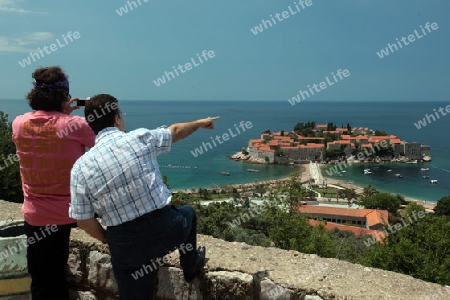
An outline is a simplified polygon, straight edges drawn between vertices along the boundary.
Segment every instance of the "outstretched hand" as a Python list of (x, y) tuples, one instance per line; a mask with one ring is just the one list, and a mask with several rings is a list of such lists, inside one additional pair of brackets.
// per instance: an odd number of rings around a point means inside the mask
[(63, 106), (63, 113), (69, 115), (75, 110), (81, 108), (78, 106), (71, 106), (71, 104), (75, 101), (79, 100), (79, 98), (71, 98), (69, 101), (64, 103)]
[(218, 116), (216, 117), (210, 117), (203, 119), (198, 120), (198, 121), (200, 124), (200, 128), (209, 129), (214, 129), (214, 121), (219, 119), (220, 117)]

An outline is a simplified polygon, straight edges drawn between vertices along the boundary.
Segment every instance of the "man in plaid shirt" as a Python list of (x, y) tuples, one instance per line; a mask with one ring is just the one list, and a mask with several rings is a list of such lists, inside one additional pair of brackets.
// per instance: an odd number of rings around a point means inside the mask
[[(205, 248), (200, 246), (197, 250), (196, 231), (197, 218), (194, 209), (189, 206), (177, 207), (170, 205), (172, 194), (163, 182), (157, 161), (157, 155), (169, 152), (173, 143), (187, 137), (199, 128), (212, 129), (218, 117), (201, 119), (195, 121), (164, 126), (151, 130), (141, 128), (125, 133), (124, 123), (117, 99), (107, 94), (100, 94), (86, 101), (85, 118), (96, 135), (95, 146), (76, 161), (71, 172), (71, 204), (69, 210), (69, 216), (77, 220), (78, 225), (90, 235), (109, 245), (114, 273), (119, 287), (120, 299), (153, 299), (153, 276), (137, 276), (139, 270), (152, 274), (156, 266), (154, 259), (160, 259), (175, 248), (179, 248), (181, 264), (186, 282), (191, 282), (205, 264)], [(97, 220), (95, 214), (101, 217), (102, 224), (108, 228), (105, 230)]]

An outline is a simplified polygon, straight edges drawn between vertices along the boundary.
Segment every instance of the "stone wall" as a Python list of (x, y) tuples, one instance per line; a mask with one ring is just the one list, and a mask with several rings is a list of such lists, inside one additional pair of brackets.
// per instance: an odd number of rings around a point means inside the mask
[[(158, 268), (154, 279), (157, 292), (157, 299), (237, 299), (287, 300), (302, 299), (314, 300), (327, 299), (421, 299), (450, 299), (450, 288), (418, 280), (406, 275), (361, 266), (334, 259), (321, 258), (317, 256), (273, 248), (257, 247), (235, 242), (228, 242), (207, 236), (198, 235), (198, 245), (205, 245), (208, 259), (205, 270), (200, 277), (194, 280), (191, 287), (186, 287), (183, 281), (177, 251), (168, 255), (168, 263)], [(98, 242), (79, 229), (72, 230), (70, 253), (67, 276), (70, 284), (72, 299), (89, 300), (108, 300), (117, 299), (118, 292), (111, 265), (108, 247)], [(9, 218), (18, 219), (16, 212), (5, 217), (4, 203), (0, 202), (0, 221)], [(0, 299), (16, 300), (30, 298), (2, 297), (0, 293)], [(9, 208), (17, 209), (16, 204), (7, 204)]]

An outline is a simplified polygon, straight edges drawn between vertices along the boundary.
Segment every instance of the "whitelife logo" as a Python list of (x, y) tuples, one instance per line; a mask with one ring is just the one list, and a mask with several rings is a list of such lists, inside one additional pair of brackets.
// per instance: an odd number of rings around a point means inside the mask
[[(417, 129), (420, 129), (427, 126), (427, 122), (425, 121), (428, 121), (428, 124), (432, 124), (430, 123), (436, 121), (436, 119), (440, 119), (440, 117), (436, 109), (433, 109), (434, 112), (436, 116), (436, 118), (435, 117), (433, 114), (427, 115), (429, 114), (425, 114), (425, 117), (417, 122), (418, 123), (414, 123)], [(447, 105), (445, 108), (446, 113), (444, 112), (444, 108), (440, 107), (438, 110), (441, 114), (442, 116), (446, 116), (449, 112), (450, 114), (450, 105)]]
[[(401, 44), (400, 39), (402, 41), (404, 46), (406, 46), (415, 41), (416, 41), (416, 37), (418, 39), (420, 39), (428, 34), (427, 33), (424, 28), (420, 25), (421, 30), (424, 35), (420, 35), (417, 31), (418, 30), (414, 30), (414, 34), (412, 34), (408, 35), (408, 38), (404, 37), (403, 35), (401, 39), (396, 38), (397, 43), (400, 48), (402, 48), (402, 42)], [(386, 48), (382, 49), (378, 52), (376, 52), (380, 59), (384, 58), (386, 56), (399, 50), (399, 49), (395, 43), (393, 44), (388, 43)], [(425, 25), (426, 30), (427, 28), (428, 33), (431, 33), (430, 27), (432, 30), (436, 30), (439, 28), (437, 23), (435, 22), (434, 21), (431, 25), (429, 21)], [(405, 40), (408, 39), (409, 43)], [(389, 54), (389, 49), (391, 51)]]
[[(125, 5), (116, 10), (116, 13), (120, 16), (122, 16), (130, 11), (130, 12), (135, 8), (138, 8), (136, 1), (139, 3), (139, 6), (143, 6), (142, 5), (141, 1), (145, 3), (149, 2), (149, 0), (137, 0), (135, 1), (127, 1), (127, 5)], [(130, 10), (127, 9), (129, 8)], [(133, 7), (134, 4), (134, 8)]]
[[(215, 55), (214, 51), (210, 50), (207, 53), (204, 49), (201, 55), (201, 57), (197, 52), (197, 57), (199, 62), (201, 63), (197, 64), (193, 57), (192, 59), (191, 57), (191, 61), (194, 67), (200, 66), (203, 63), (202, 56), (206, 63), (207, 60), (208, 62), (208, 57), (212, 59), (216, 56)], [(161, 85), (166, 83), (166, 77), (168, 82), (172, 79), (176, 79), (174, 73), (170, 71), (168, 72), (166, 71), (163, 76), (153, 81), (156, 86), (160, 88)], [(183, 71), (183, 65), (179, 64), (177, 68), (173, 65), (173, 69), (178, 78), (179, 75), (180, 77), (180, 75), (177, 70), (178, 69), (181, 73), (185, 73), (193, 68), (190, 62), (188, 62), (184, 64), (185, 71), (184, 69)], [(171, 76), (172, 78), (169, 77)]]
[[(275, 15), (276, 19), (280, 22), (298, 13), (303, 10), (312, 5), (312, 0), (308, 0), (304, 1), (303, 0), (299, 0), (298, 2), (299, 3), (295, 2), (294, 3), (296, 10), (291, 8), (292, 7), (288, 5), (289, 11), (283, 11), (281, 14), (277, 12)], [(266, 20), (262, 19), (260, 24), (250, 29), (253, 34), (256, 35), (263, 32), (264, 30), (269, 28), (277, 24), (276, 20), (275, 19), (271, 14), (270, 16), (272, 23), (270, 20)], [(299, 6), (299, 4), (301, 6), (301, 10)]]
[(81, 37), (79, 32), (77, 31), (74, 32), (70, 31), (65, 35), (62, 35), (64, 42), (64, 44), (60, 42), (59, 38), (57, 39), (56, 40), (56, 44), (54, 43), (49, 46), (50, 47), (44, 46), (42, 50), (39, 46), (38, 51), (34, 52), (30, 52), (29, 56), (21, 61), (18, 62), (21, 67), (24, 68), (29, 65), (31, 65), (32, 61), (35, 62), (45, 56), (44, 52), (44, 50), (47, 55), (58, 50), (59, 49), (64, 47), (69, 44), (69, 40), (71, 42), (78, 39)]
[[(105, 105), (105, 108), (100, 107), (101, 113), (100, 115), (97, 110), (94, 110), (94, 114), (91, 114), (86, 117), (87, 122), (94, 122), (96, 117), (98, 119), (106, 115), (106, 114), (111, 112), (111, 109), (115, 110), (118, 108), (117, 103), (111, 103), (111, 105), (108, 101)], [(75, 131), (83, 127), (82, 123), (76, 122), (68, 124), (64, 129), (63, 129), (56, 133), (57, 135), (60, 139)], [(105, 110), (106, 109), (107, 113)]]
[[(311, 94), (311, 95), (306, 91), (299, 90), (299, 93), (291, 99), (288, 99), (288, 101), (293, 107), (296, 103), (300, 103), (303, 100), (310, 97), (310, 96), (314, 95), (314, 93), (313, 88), (316, 92), (320, 92), (320, 91), (325, 89), (328, 87), (333, 85), (340, 81), (335, 77), (338, 76), (341, 81), (345, 78), (350, 76), (350, 72), (346, 69), (342, 71), (340, 69), (335, 73), (337, 73), (335, 76), (334, 72), (331, 73), (333, 77), (334, 81), (334, 82), (330, 81), (330, 80), (327, 75), (326, 80), (326, 82), (320, 82), (320, 84), (313, 83), (312, 87), (308, 84), (308, 88)], [(300, 96), (303, 98), (301, 99), (300, 100)]]
[[(40, 235), (36, 230), (34, 233), (34, 237), (30, 236), (26, 239), (21, 241), (22, 244), (17, 244), (18, 248), (15, 246), (9, 246), (7, 247), (9, 248), (2, 252), (0, 252), (0, 261), (5, 260), (11, 255), (18, 253), (23, 249), (24, 249), (28, 246), (28, 244), (32, 245), (33, 244), (37, 241), (39, 241), (52, 234), (53, 233), (58, 231), (58, 229), (57, 225), (47, 225), (44, 227), (40, 227)], [(23, 244), (23, 248), (22, 247)]]
[[(222, 134), (222, 136), (216, 135), (216, 137), (215, 138), (211, 137), (210, 138), (215, 147), (217, 147), (216, 141), (220, 144), (222, 144), (230, 139), (231, 134), (231, 138), (235, 137), (241, 133), (236, 124), (234, 124), (237, 134), (233, 134), (233, 132), (231, 128), (227, 129), (230, 134), (226, 133)], [(195, 158), (199, 155), (203, 154), (203, 148), (207, 153), (209, 147), (210, 150), (214, 149), (210, 142), (203, 142), (201, 146), (197, 148), (195, 148), (194, 151), (190, 151)], [(244, 121), (241, 121), (239, 125), (239, 126), (244, 133), (246, 129), (250, 129), (253, 127), (252, 123), (248, 120), (244, 125)], [(223, 140), (223, 141), (220, 140), (221, 136)]]

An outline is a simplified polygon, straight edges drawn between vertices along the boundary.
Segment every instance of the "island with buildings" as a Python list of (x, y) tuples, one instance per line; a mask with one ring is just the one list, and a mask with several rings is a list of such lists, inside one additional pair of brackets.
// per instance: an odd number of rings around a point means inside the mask
[(395, 162), (414, 163), (431, 160), (430, 151), (430, 146), (424, 145), (417, 142), (407, 142), (394, 135), (388, 135), (385, 131), (373, 130), (366, 127), (352, 128), (349, 124), (345, 127), (338, 128), (334, 123), (318, 124), (314, 122), (297, 123), (292, 131), (271, 132), (268, 130), (261, 134), (260, 139), (251, 139), (245, 149), (229, 157), (232, 159), (246, 161), (252, 163), (275, 164), (294, 165), (312, 162), (334, 163), (344, 160), (351, 159), (355, 161), (370, 163)]

